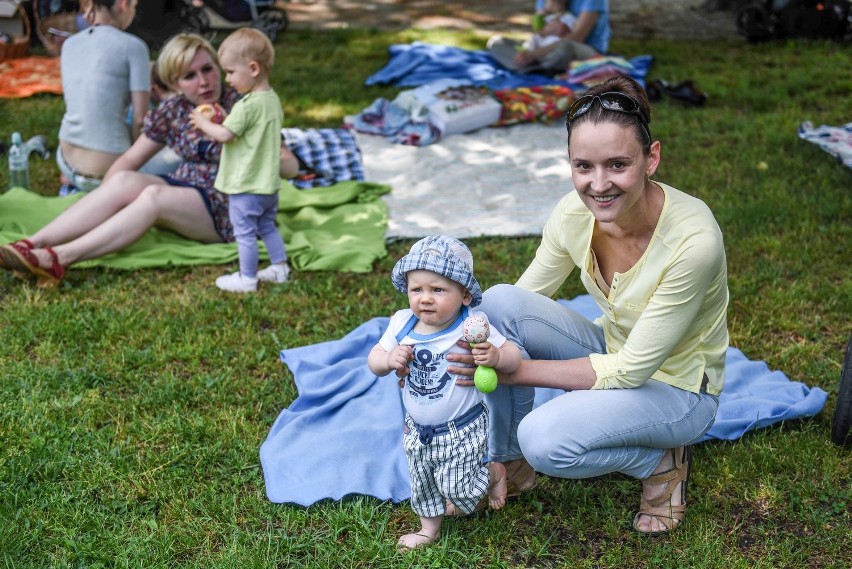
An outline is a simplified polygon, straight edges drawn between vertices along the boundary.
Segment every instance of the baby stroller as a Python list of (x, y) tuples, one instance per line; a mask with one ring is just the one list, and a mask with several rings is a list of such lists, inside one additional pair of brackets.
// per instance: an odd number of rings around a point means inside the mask
[(181, 18), (187, 31), (198, 33), (214, 41), (219, 31), (232, 31), (242, 27), (253, 27), (262, 31), (269, 37), (270, 41), (274, 41), (279, 33), (284, 31), (290, 23), (286, 11), (280, 8), (281, 0), (204, 0), (200, 7), (196, 6), (200, 2), (191, 0), (183, 0), (184, 5), (181, 11)]

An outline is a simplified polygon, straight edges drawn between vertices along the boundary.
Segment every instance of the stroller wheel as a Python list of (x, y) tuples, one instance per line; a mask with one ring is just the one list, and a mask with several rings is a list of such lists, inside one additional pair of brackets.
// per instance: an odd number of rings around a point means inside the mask
[(833, 442), (839, 445), (852, 446), (852, 336), (849, 337), (838, 390), (837, 402), (832, 427), (832, 438)]
[(269, 38), (270, 42), (274, 43), (277, 35), (277, 30), (265, 25), (261, 22), (258, 22), (254, 24), (253, 23), (252, 27), (262, 32)]
[(274, 28), (276, 33), (285, 31), (289, 24), (289, 19), (287, 14), (285, 11), (276, 9), (271, 9), (260, 14), (259, 19), (264, 26), (270, 29)]
[(211, 24), (208, 16), (200, 9), (190, 6), (188, 6), (181, 10), (181, 17), (183, 30), (200, 35), (209, 41), (213, 42), (216, 36), (216, 31), (211, 29)]
[(209, 23), (208, 19), (202, 10), (189, 5), (183, 7), (180, 11), (180, 17), (182, 21), (182, 26), (185, 31), (192, 33), (201, 33), (209, 27)]

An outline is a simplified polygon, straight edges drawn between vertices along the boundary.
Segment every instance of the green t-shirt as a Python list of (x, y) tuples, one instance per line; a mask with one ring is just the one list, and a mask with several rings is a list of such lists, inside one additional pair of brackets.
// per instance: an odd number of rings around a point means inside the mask
[(279, 97), (273, 90), (248, 93), (237, 102), (222, 125), (236, 135), (235, 139), (223, 146), (220, 164), (214, 187), (221, 192), (228, 194), (246, 193), (259, 194), (275, 194), (280, 188), (280, 171), (281, 129), (283, 122), (283, 113)]

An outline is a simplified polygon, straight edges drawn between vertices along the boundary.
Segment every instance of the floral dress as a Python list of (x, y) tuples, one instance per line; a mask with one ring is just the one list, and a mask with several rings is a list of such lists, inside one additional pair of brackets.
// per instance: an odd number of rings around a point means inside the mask
[[(233, 231), (228, 214), (228, 197), (214, 189), (213, 185), (218, 171), (222, 147), (221, 143), (206, 138), (201, 131), (191, 126), (189, 116), (195, 106), (182, 95), (178, 95), (161, 103), (146, 115), (143, 126), (143, 134), (153, 141), (167, 145), (181, 157), (182, 161), (178, 168), (167, 180), (196, 188), (205, 196), (205, 201), (212, 216), (215, 228), (223, 241), (229, 242), (234, 241)], [(239, 98), (238, 92), (229, 87), (224, 87), (220, 103), (228, 113)]]

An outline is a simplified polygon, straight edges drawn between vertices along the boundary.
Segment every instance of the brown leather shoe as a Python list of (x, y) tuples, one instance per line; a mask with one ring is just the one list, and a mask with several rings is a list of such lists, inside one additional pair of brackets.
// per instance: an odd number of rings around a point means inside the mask
[[(668, 470), (650, 476), (642, 480), (643, 485), (667, 485), (655, 498), (647, 499), (642, 496), (639, 510), (634, 517), (633, 526), (634, 530), (644, 535), (651, 536), (657, 536), (670, 532), (679, 526), (683, 521), (685, 516), (687, 493), (691, 464), (691, 446), (686, 446), (670, 450), (672, 457), (673, 466)], [(665, 529), (657, 531), (644, 531), (639, 526), (639, 521), (642, 514), (655, 518)], [(681, 484), (680, 493), (680, 504), (672, 504), (672, 496), (678, 484)]]

